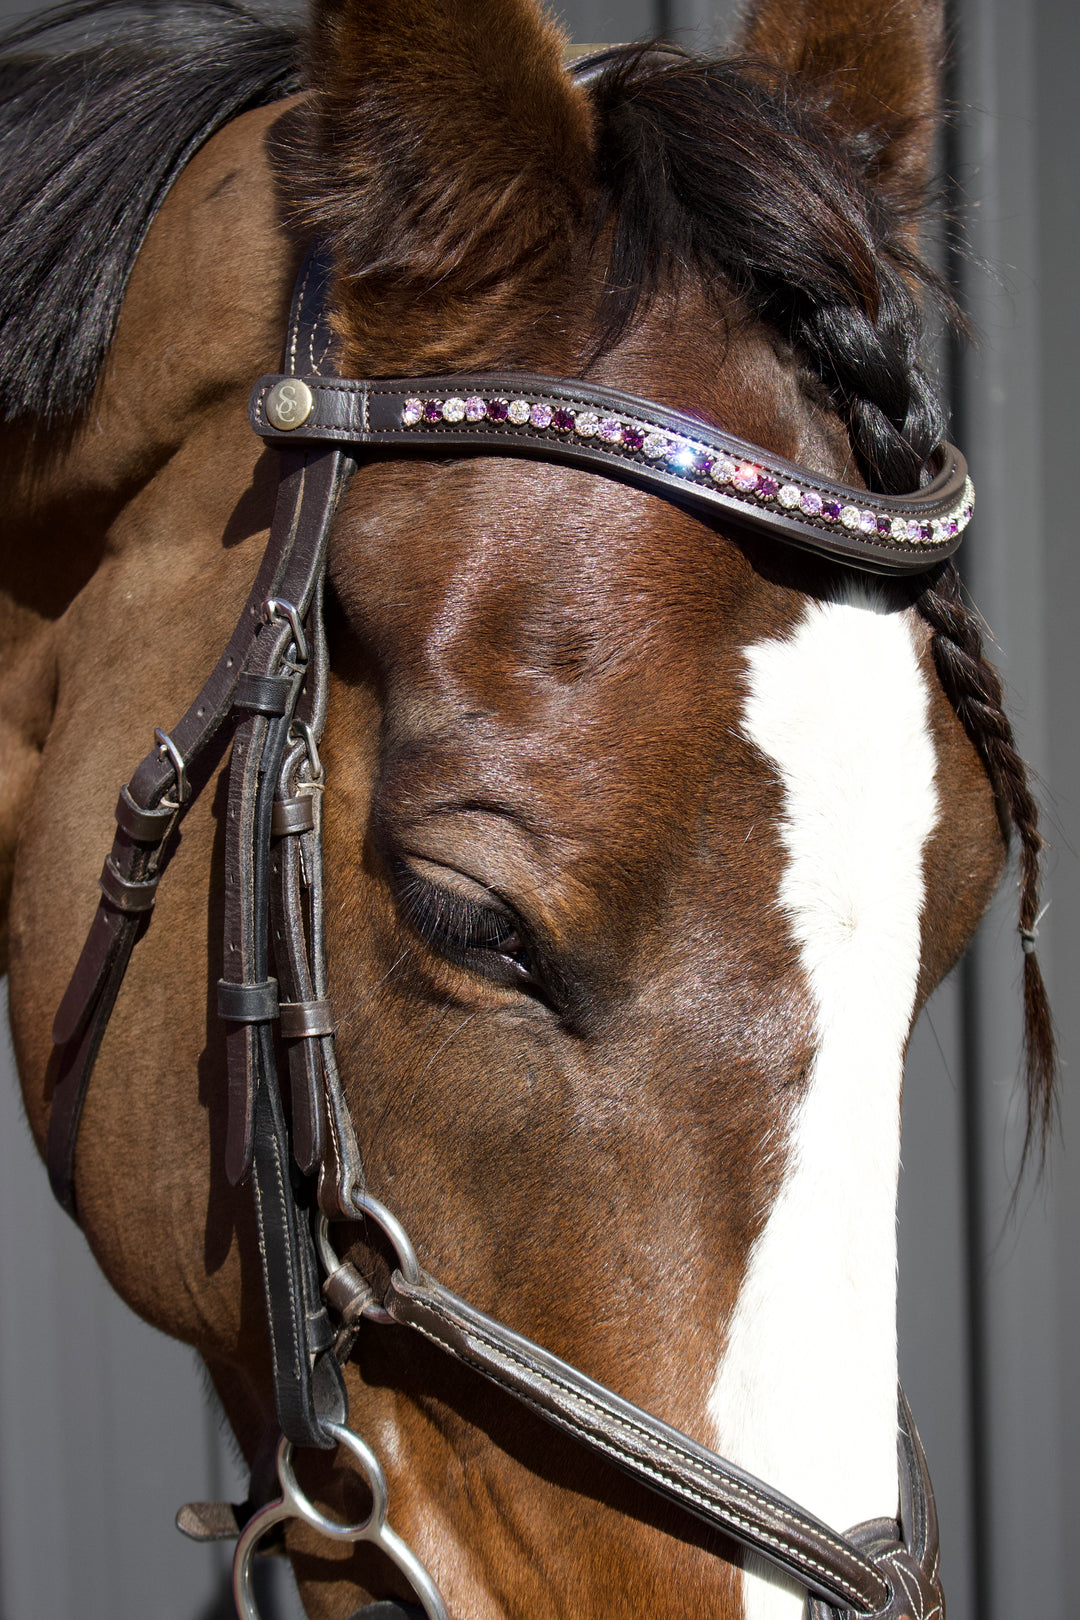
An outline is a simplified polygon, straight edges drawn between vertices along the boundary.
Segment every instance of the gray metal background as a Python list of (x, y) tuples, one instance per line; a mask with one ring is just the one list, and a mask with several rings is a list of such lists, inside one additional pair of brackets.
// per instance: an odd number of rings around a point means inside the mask
[[(980, 326), (980, 348), (951, 364), (957, 437), (971, 459), (980, 502), (964, 561), (972, 589), (991, 627), (1024, 752), (1040, 774), (1051, 851), (1051, 910), (1044, 924), (1042, 954), (1054, 998), (1065, 1065), (1061, 1137), (1043, 1184), (1025, 1189), (1015, 1218), (1007, 1217), (1018, 1149), (1019, 965), (1010, 879), (967, 962), (938, 994), (915, 1034), (909, 1054), (900, 1216), (902, 1372), (930, 1454), (942, 1517), (950, 1620), (1073, 1620), (1080, 1608), (1068, 1581), (1072, 1527), (1080, 1518), (1080, 1299), (1073, 1256), (1080, 1244), (1080, 1179), (1074, 1174), (1080, 1130), (1071, 1066), (1080, 1047), (1080, 1009), (1072, 994), (1080, 965), (1080, 871), (1076, 848), (1080, 783), (1075, 619), (1080, 596), (1073, 504), (1080, 481), (1073, 397), (1080, 347), (1074, 268), (1080, 248), (1080, 135), (1075, 112), (1080, 13), (1068, 0), (956, 0), (951, 169), (959, 181), (974, 258), (953, 265), (965, 304)], [(170, 1527), (179, 1502), (241, 1486), (190, 1354), (137, 1322), (100, 1282), (80, 1237), (52, 1206), (15, 1100), (13, 1079), (0, 1077), (0, 1620), (212, 1620), (224, 1614), (222, 1555), (184, 1543)], [(734, 5), (699, 0), (583, 0), (558, 6), (580, 42), (620, 40), (666, 27), (686, 37), (724, 36)], [(298, 1614), (286, 1583), (276, 1578), (272, 1606), (281, 1618)]]

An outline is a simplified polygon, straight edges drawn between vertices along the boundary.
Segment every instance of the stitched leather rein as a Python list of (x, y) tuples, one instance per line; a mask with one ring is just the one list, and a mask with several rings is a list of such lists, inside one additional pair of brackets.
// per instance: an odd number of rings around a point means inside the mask
[[(506, 453), (566, 462), (634, 483), (723, 522), (878, 573), (919, 572), (956, 549), (974, 499), (961, 455), (941, 445), (930, 485), (905, 497), (882, 497), (830, 482), (678, 412), (581, 382), (511, 374), (382, 382), (346, 381), (331, 375), (333, 340), (325, 314), (327, 266), (316, 247), (305, 262), (295, 292), (286, 351), (289, 373), (257, 382), (250, 401), (254, 429), (282, 452), (279, 490), (266, 553), (233, 635), (191, 708), (155, 745), (119, 793), (116, 837), (100, 878), (101, 897), (85, 946), (53, 1026), (59, 1061), (46, 1156), (56, 1198), (75, 1215), (74, 1164), (81, 1112), (97, 1052), (134, 945), (147, 925), (179, 823), (232, 733), (226, 851), (224, 974), (217, 989), (228, 1059), (227, 1173), (234, 1184), (251, 1179), (257, 1219), (281, 1443), (278, 1454), (279, 1498), (253, 1512), (238, 1543), (233, 1586), (241, 1616), (255, 1617), (249, 1568), (261, 1536), (294, 1515), (339, 1540), (375, 1540), (405, 1574), (430, 1620), (449, 1620), (435, 1582), (386, 1524), (386, 1482), (370, 1449), (348, 1429), (343, 1367), (363, 1319), (406, 1325), (608, 1459), (637, 1481), (755, 1553), (809, 1589), (814, 1620), (853, 1615), (941, 1620), (936, 1518), (925, 1460), (904, 1396), (899, 1394), (900, 1522), (876, 1521), (842, 1536), (768, 1486), (476, 1309), (425, 1274), (402, 1224), (366, 1190), (357, 1143), (336, 1065), (324, 950), (319, 741), (326, 710), (328, 657), (320, 603), (328, 537), (340, 492), (363, 450)], [(337, 1526), (306, 1499), (291, 1470), (293, 1446), (346, 1447), (373, 1489), (372, 1514), (359, 1526)], [(396, 1259), (380, 1292), (330, 1247), (327, 1219), (371, 1223)], [(282, 1047), (289, 1065), (291, 1110), (287, 1120), (277, 1070)]]

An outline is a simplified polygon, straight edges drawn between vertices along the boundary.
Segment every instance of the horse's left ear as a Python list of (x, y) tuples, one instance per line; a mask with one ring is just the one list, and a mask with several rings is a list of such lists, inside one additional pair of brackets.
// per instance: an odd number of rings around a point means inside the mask
[(567, 296), (594, 186), (590, 99), (562, 68), (564, 36), (536, 0), (312, 0), (308, 60), (310, 91), (297, 138), (278, 168), (302, 224), (328, 241), (336, 263), (335, 303), (345, 366), (383, 373), (411, 365), (419, 370), (486, 369), (519, 359), (521, 345), (536, 342), (550, 311)]
[(738, 46), (740, 52), (763, 60), (791, 76), (846, 134), (863, 160), (868, 180), (905, 210), (916, 209), (926, 192), (940, 107), (944, 38), (944, 0), (754, 0), (746, 16)]

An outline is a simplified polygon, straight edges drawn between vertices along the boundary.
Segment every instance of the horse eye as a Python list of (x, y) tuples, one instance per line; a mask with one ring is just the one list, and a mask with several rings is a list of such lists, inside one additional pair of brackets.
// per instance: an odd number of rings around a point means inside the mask
[[(394, 863), (398, 904), (403, 918), (435, 952), (462, 966), (508, 983), (532, 978), (529, 956), (519, 930), (519, 924), (511, 912), (499, 904), (476, 900), (458, 889), (421, 876), (406, 862)], [(469, 881), (469, 888), (480, 888)]]

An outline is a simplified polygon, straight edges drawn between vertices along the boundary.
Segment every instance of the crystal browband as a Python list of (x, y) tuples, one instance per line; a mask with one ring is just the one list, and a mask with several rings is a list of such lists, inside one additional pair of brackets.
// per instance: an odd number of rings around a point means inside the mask
[(267, 376), (255, 384), (250, 405), (253, 426), (264, 439), (283, 441), (328, 441), (362, 447), (412, 446), (430, 453), (473, 449), (560, 461), (613, 475), (779, 539), (875, 572), (919, 572), (955, 552), (972, 514), (974, 494), (962, 455), (946, 442), (932, 456), (933, 481), (909, 495), (885, 496), (834, 482), (683, 414), (631, 395), (567, 380), (508, 373), (497, 375), (369, 381), (316, 376)]

